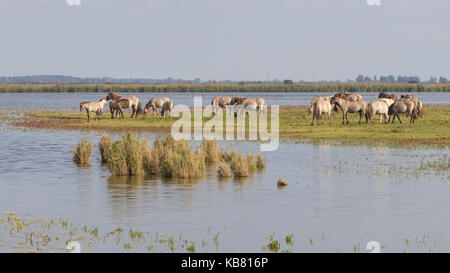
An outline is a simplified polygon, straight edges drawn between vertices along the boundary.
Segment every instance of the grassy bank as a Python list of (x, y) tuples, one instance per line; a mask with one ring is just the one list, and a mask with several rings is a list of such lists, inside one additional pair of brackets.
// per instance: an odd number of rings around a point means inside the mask
[(210, 92), (228, 92), (232, 93), (247, 92), (338, 92), (342, 91), (351, 92), (378, 92), (382, 91), (391, 93), (392, 92), (408, 93), (413, 92), (450, 92), (450, 84), (433, 84), (423, 83), (409, 84), (387, 83), (295, 83), (291, 84), (277, 83), (244, 83), (240, 84), (206, 83), (201, 84), (4, 84), (0, 85), (0, 93), (12, 92), (15, 93), (35, 93), (44, 92), (59, 93), (92, 92), (105, 93), (110, 90), (121, 93), (131, 92), (136, 93), (152, 92), (154, 93), (187, 92), (191, 93)]
[[(349, 114), (350, 125), (341, 125), (342, 113), (333, 114), (330, 126), (325, 118), (324, 124), (311, 126), (311, 118), (304, 107), (280, 107), (280, 138), (323, 140), (323, 139), (345, 141), (351, 141), (358, 140), (383, 143), (418, 144), (432, 144), (448, 146), (450, 142), (450, 124), (449, 120), (450, 112), (450, 106), (426, 106), (424, 118), (417, 120), (415, 124), (409, 124), (409, 120), (402, 116), (403, 124), (399, 124), (397, 120), (395, 124), (380, 124), (378, 115), (374, 123), (367, 123), (358, 124), (358, 117), (354, 114)], [(171, 125), (178, 119), (151, 115), (141, 116), (136, 119), (130, 119), (130, 113), (126, 113), (126, 119), (111, 120), (106, 112), (103, 120), (87, 122), (85, 113), (62, 112), (39, 112), (26, 114), (23, 118), (12, 120), (11, 124), (22, 127), (73, 130), (91, 130), (112, 132), (125, 131), (135, 131), (170, 132)], [(207, 122), (209, 118), (204, 118), (203, 123)], [(269, 114), (269, 127), (270, 125), (270, 112)]]

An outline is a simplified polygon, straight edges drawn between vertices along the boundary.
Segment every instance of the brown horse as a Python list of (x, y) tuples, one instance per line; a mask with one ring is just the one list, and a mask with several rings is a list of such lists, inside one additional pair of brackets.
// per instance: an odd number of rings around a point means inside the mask
[(341, 92), (334, 95), (334, 97), (336, 97), (344, 99), (350, 101), (358, 101), (362, 100), (362, 95), (358, 94), (350, 94), (345, 92)]
[(345, 120), (347, 121), (347, 124), (349, 124), (347, 113), (359, 113), (360, 116), (359, 123), (361, 123), (362, 116), (364, 115), (366, 119), (366, 123), (368, 122), (367, 113), (367, 104), (364, 100), (352, 101), (351, 101), (338, 97), (334, 96), (336, 97), (332, 97), (330, 103), (335, 105), (340, 108), (343, 114), (342, 123), (343, 125)]
[(382, 91), (380, 91), (378, 98), (383, 98), (392, 99), (393, 101), (397, 101), (398, 99), (397, 95), (393, 94), (389, 94)]
[[(122, 97), (117, 94), (113, 92), (108, 92), (106, 99), (111, 101), (110, 105), (109, 105), (111, 113), (111, 118), (114, 118), (114, 111), (116, 111), (116, 118), (117, 116), (117, 111), (118, 111), (117, 107), (120, 107), (122, 118), (123, 114), (122, 110), (125, 109), (131, 108), (132, 109), (132, 113), (131, 118), (135, 117), (143, 112), (142, 106), (140, 102), (139, 98), (135, 97), (136, 96), (126, 97)], [(128, 100), (128, 103), (122, 102), (123, 103), (114, 104), (113, 101), (117, 102), (121, 100)], [(113, 107), (113, 103), (114, 105), (116, 107)]]
[(418, 113), (418, 117), (423, 117), (424, 115), (424, 108), (422, 102), (417, 98), (410, 94), (405, 94), (407, 95), (401, 95), (401, 99), (411, 99), (415, 101), (417, 105)]
[(400, 100), (395, 102), (389, 107), (388, 114), (393, 117), (392, 123), (394, 123), (395, 119), (396, 116), (401, 124), (402, 122), (400, 118), (398, 114), (405, 113), (406, 117), (410, 116), (410, 123), (414, 123), (415, 120), (418, 116), (418, 109), (417, 104), (414, 100), (410, 99), (406, 99), (404, 98)]

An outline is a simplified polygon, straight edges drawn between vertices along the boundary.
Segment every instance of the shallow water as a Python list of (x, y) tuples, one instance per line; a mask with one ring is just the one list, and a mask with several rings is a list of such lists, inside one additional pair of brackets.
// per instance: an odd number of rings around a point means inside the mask
[[(106, 94), (94, 93), (0, 93), (0, 108), (36, 108), (79, 107), (79, 103), (83, 101), (97, 101)], [(313, 98), (317, 96), (328, 96), (335, 93), (317, 93), (311, 92), (303, 93), (298, 92), (294, 93), (238, 93), (238, 95), (248, 97), (262, 97), (266, 99), (268, 105), (308, 105)], [(167, 96), (171, 98), (175, 104), (180, 104), (192, 106), (194, 102), (193, 96), (202, 96), (203, 101), (203, 105), (209, 105), (213, 97), (225, 95), (230, 96), (236, 94), (224, 93), (124, 93), (123, 96), (136, 96), (140, 98), (144, 105), (153, 97), (158, 97)], [(446, 104), (450, 103), (450, 92), (431, 92), (429, 93), (411, 93), (415, 96), (421, 99), (424, 104)], [(369, 92), (362, 94), (366, 102), (377, 99), (378, 93)]]
[[(269, 235), (282, 242), (287, 234), (294, 234), (294, 244), (286, 248), (296, 252), (326, 251), (365, 252), (366, 243), (375, 239), (385, 246), (384, 251), (450, 251), (450, 198), (449, 172), (429, 170), (414, 172), (422, 163), (439, 159), (449, 154), (448, 149), (442, 150), (423, 148), (406, 149), (400, 148), (375, 147), (283, 142), (277, 151), (264, 153), (267, 169), (246, 180), (218, 181), (214, 168), (210, 168), (202, 179), (188, 181), (180, 179), (162, 180), (158, 178), (133, 179), (111, 178), (108, 169), (100, 165), (98, 148), (99, 134), (69, 131), (23, 130), (6, 128), (0, 129), (0, 159), (0, 211), (13, 211), (21, 217), (39, 217), (50, 219), (58, 216), (80, 225), (91, 224), (108, 231), (120, 227), (127, 231), (130, 227), (152, 233), (180, 234), (196, 242), (211, 241), (213, 234), (220, 233), (218, 249), (211, 245), (197, 246), (197, 251), (246, 252), (258, 252), (267, 244)], [(95, 144), (91, 167), (81, 168), (72, 163), (71, 149), (85, 135)], [(242, 152), (258, 152), (259, 144), (252, 142), (235, 142), (235, 148)], [(124, 251), (122, 246), (99, 244), (84, 251)], [(289, 184), (285, 189), (277, 189), (276, 182), (278, 178), (286, 178)], [(228, 142), (219, 142), (220, 147), (230, 147)], [(10, 248), (0, 247), (0, 251), (14, 251)], [(144, 246), (132, 251), (148, 251)], [(155, 137), (151, 134), (145, 134), (150, 139)], [(162, 248), (154, 251), (169, 251)], [(409, 238), (409, 245), (403, 242)]]

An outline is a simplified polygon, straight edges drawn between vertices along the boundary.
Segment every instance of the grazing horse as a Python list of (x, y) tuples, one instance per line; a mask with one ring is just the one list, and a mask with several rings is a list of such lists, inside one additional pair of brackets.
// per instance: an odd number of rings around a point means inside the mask
[(251, 99), (239, 96), (237, 97), (232, 97), (230, 104), (233, 105), (244, 105), (244, 109), (246, 104), (248, 106), (256, 104), (256, 109), (254, 110), (257, 110), (261, 112), (265, 110), (266, 103), (265, 99), (261, 98), (259, 98)]
[[(116, 118), (118, 109), (116, 108), (120, 107), (122, 118), (123, 114), (122, 110), (130, 108), (132, 109), (132, 113), (131, 118), (135, 117), (139, 114), (143, 112), (142, 106), (140, 102), (139, 98), (135, 97), (136, 96), (126, 97), (122, 97), (113, 92), (108, 92), (108, 94), (106, 98), (107, 100), (111, 100), (110, 107), (111, 114), (111, 118), (114, 118), (114, 111), (116, 111)], [(112, 103), (114, 102), (112, 101), (118, 101), (120, 100), (128, 100), (128, 103), (124, 103), (124, 102), (116, 104)], [(113, 104), (116, 106), (114, 110)]]
[(103, 108), (107, 101), (104, 97), (97, 102), (81, 102), (80, 105), (80, 112), (84, 110), (86, 110), (88, 122), (90, 121), (90, 114), (91, 112), (95, 112), (96, 113), (96, 117), (97, 119), (101, 119), (103, 111)]
[(385, 98), (377, 100), (375, 100), (371, 101), (368, 105), (367, 110), (367, 117), (369, 121), (373, 122), (373, 119), (376, 113), (380, 115), (380, 123), (382, 123), (383, 117), (384, 115), (385, 123), (388, 123), (389, 115), (388, 113), (389, 107), (393, 102), (394, 104), (394, 100)]
[(161, 111), (165, 102), (169, 102), (171, 101), (169, 98), (166, 97), (162, 98), (153, 98), (148, 102), (144, 108), (144, 114), (145, 114), (150, 111), (150, 108), (152, 111), (154, 116), (155, 112), (157, 112)]
[(350, 101), (358, 101), (362, 100), (362, 95), (358, 94), (350, 94), (345, 92), (341, 92), (334, 95), (334, 97), (336, 97), (344, 99)]
[(361, 120), (363, 115), (363, 113), (366, 118), (366, 123), (368, 122), (367, 115), (367, 103), (363, 100), (362, 99), (358, 101), (352, 101), (346, 100), (342, 98), (335, 96), (331, 98), (331, 104), (334, 104), (338, 106), (341, 110), (343, 114), (342, 123), (343, 124), (344, 124), (344, 120), (346, 120), (348, 125), (349, 123), (347, 113), (359, 113), (360, 117), (359, 123), (361, 123)]
[(401, 99), (411, 99), (415, 101), (417, 105), (418, 111), (418, 117), (423, 117), (424, 113), (424, 110), (422, 102), (417, 98), (410, 94), (406, 94), (408, 95), (401, 95)]
[(322, 119), (322, 125), (323, 123), (323, 115), (327, 113), (328, 117), (329, 124), (331, 123), (330, 118), (334, 107), (331, 103), (331, 97), (317, 97), (314, 102), (313, 105), (313, 117), (311, 125), (314, 125), (314, 119), (318, 120), (317, 121), (317, 124), (319, 124), (319, 119)]
[(211, 102), (211, 104), (213, 107), (213, 112), (215, 113), (219, 107), (223, 109), (227, 106), (225, 105), (230, 105), (232, 100), (232, 98), (228, 96), (224, 96), (222, 97), (214, 97)]
[[(313, 112), (314, 104), (319, 98), (322, 98), (319, 96), (317, 97), (315, 97), (310, 103), (307, 109), (308, 109), (308, 113), (310, 116)], [(329, 99), (330, 101), (332, 97), (330, 96), (326, 96), (328, 97), (323, 97)]]
[(395, 94), (389, 94), (382, 91), (380, 91), (378, 98), (385, 98), (390, 99), (394, 101), (397, 101), (398, 99), (397, 95)]
[(418, 115), (417, 103), (414, 100), (410, 99), (401, 99), (401, 100), (394, 102), (389, 108), (388, 114), (393, 116), (392, 124), (395, 120), (396, 116), (401, 124), (402, 122), (399, 116), (400, 113), (405, 113), (407, 118), (409, 116), (411, 117), (410, 122), (414, 124), (414, 122)]
[(171, 111), (172, 113), (173, 107), (173, 102), (169, 100), (167, 101), (165, 101), (162, 106), (161, 112), (161, 116), (165, 117), (164, 116), (167, 111), (170, 116)]

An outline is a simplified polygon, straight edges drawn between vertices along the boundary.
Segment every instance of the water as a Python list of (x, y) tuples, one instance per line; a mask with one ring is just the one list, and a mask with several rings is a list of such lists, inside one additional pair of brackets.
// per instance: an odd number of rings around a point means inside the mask
[[(79, 103), (83, 101), (97, 101), (106, 94), (94, 93), (0, 93), (0, 108), (34, 108), (79, 107)], [(237, 95), (248, 97), (262, 97), (266, 99), (268, 105), (308, 105), (313, 98), (317, 96), (328, 96), (335, 93), (313, 93), (315, 92), (301, 93), (298, 92), (294, 93), (238, 93)], [(167, 96), (171, 98), (175, 104), (182, 104), (192, 106), (194, 101), (193, 96), (202, 96), (203, 100), (203, 105), (209, 105), (213, 97), (222, 95), (231, 96), (237, 94), (223, 93), (131, 93), (124, 93), (123, 96), (136, 96), (140, 98), (144, 105), (153, 97), (158, 97)], [(450, 101), (450, 93), (438, 92), (431, 92), (429, 93), (411, 93), (415, 96), (421, 99), (424, 104), (448, 104)], [(363, 93), (364, 100), (368, 102), (377, 98), (379, 93)]]
[[(1, 151), (0, 170), (0, 211), (13, 211), (22, 217), (40, 217), (49, 219), (60, 216), (80, 225), (93, 224), (108, 231), (120, 226), (126, 231), (131, 227), (153, 233), (180, 234), (198, 242), (212, 239), (212, 234), (220, 233), (219, 248), (197, 246), (197, 251), (251, 252), (260, 251), (262, 246), (267, 244), (269, 234), (282, 241), (287, 234), (294, 234), (294, 245), (290, 247), (294, 252), (339, 251), (352, 252), (358, 243), (365, 253), (365, 244), (372, 240), (380, 241), (388, 251), (449, 251), (450, 220), (447, 216), (450, 209), (448, 172), (423, 171), (418, 175), (413, 174), (423, 161), (431, 161), (449, 154), (447, 150), (417, 148), (411, 149), (356, 146), (337, 146), (322, 144), (283, 142), (277, 151), (264, 153), (267, 169), (246, 180), (218, 181), (214, 168), (208, 169), (204, 178), (192, 181), (151, 179), (111, 179), (108, 169), (101, 166), (97, 143), (101, 135), (94, 133), (38, 130), (28, 131), (4, 128), (0, 132)], [(71, 149), (85, 134), (95, 146), (91, 167), (81, 168), (72, 163)], [(236, 141), (235, 146), (241, 152), (258, 152), (258, 143)], [(121, 246), (102, 244), (92, 247), (87, 251), (125, 251)], [(439, 238), (438, 242), (423, 245), (413, 241), (426, 234)], [(287, 179), (289, 186), (284, 189), (277, 189), (276, 180), (281, 177)], [(219, 142), (220, 146), (228, 148), (229, 142)], [(403, 242), (407, 237), (412, 243), (408, 246)], [(133, 251), (147, 251), (144, 246)], [(151, 139), (155, 136), (148, 133), (145, 137)]]

